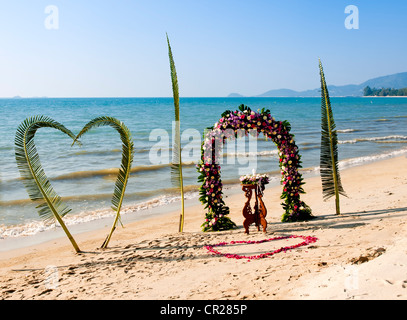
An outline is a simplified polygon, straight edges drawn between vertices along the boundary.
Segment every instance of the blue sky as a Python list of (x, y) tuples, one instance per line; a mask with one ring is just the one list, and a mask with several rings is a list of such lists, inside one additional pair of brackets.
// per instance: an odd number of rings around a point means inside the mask
[[(190, 0), (156, 1), (122, 0), (118, 1), (88, 0), (0, 0), (0, 97), (22, 96), (77, 97), (161, 97), (172, 96), (165, 32), (169, 34), (177, 70), (181, 97), (220, 97), (235, 91), (248, 96), (260, 94), (271, 89), (287, 88), (297, 90), (313, 89), (319, 87), (318, 58), (322, 58), (327, 82), (334, 85), (357, 84), (374, 77), (407, 71), (407, 43), (404, 38), (407, 33), (407, 1), (350, 0), (346, 1), (242, 0), (194, 1)], [(344, 8), (354, 4), (359, 10), (359, 29), (346, 30), (344, 23), (347, 15)], [(49, 15), (44, 10), (49, 5), (57, 6), (59, 29), (48, 30), (44, 23)]]

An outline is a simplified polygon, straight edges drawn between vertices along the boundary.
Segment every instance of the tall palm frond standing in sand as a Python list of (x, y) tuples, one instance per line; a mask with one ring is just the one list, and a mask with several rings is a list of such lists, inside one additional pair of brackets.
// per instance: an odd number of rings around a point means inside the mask
[(321, 180), (322, 178), (323, 196), (325, 201), (335, 195), (336, 215), (340, 215), (339, 194), (346, 196), (346, 194), (342, 187), (341, 180), (338, 168), (338, 143), (336, 127), (333, 116), (328, 90), (326, 83), (321, 60), (319, 60), (319, 64), (321, 83), (321, 143), (320, 166)]
[(171, 170), (171, 177), (172, 183), (180, 189), (181, 195), (181, 210), (179, 226), (179, 232), (183, 232), (184, 218), (184, 193), (183, 186), (182, 165), (181, 152), (180, 129), (180, 117), (179, 94), (178, 83), (176, 70), (169, 40), (168, 35), (167, 36), (167, 42), (168, 46), (171, 75), (173, 96), (174, 101), (175, 117), (175, 130), (174, 136), (172, 157)]

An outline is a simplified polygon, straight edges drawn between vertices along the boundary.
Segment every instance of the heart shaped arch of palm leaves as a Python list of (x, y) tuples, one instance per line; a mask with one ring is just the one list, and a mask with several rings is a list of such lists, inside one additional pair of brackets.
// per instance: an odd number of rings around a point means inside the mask
[(120, 121), (115, 118), (104, 116), (96, 118), (87, 123), (78, 135), (76, 136), (62, 124), (48, 117), (42, 115), (28, 118), (21, 123), (17, 130), (15, 138), (15, 153), (17, 165), (24, 185), (31, 200), (37, 204), (39, 216), (44, 219), (46, 223), (58, 223), (61, 227), (74, 247), (75, 251), (79, 253), (80, 249), (64, 222), (63, 217), (71, 211), (61, 198), (53, 188), (42, 166), (40, 159), (34, 140), (35, 135), (38, 130), (42, 128), (53, 128), (67, 135), (73, 140), (72, 144), (77, 143), (81, 144), (78, 139), (91, 129), (102, 126), (110, 126), (119, 132), (122, 142), (122, 159), (112, 198), (112, 208), (115, 212), (115, 218), (111, 229), (101, 247), (106, 248), (120, 219), (120, 213), (129, 176), (133, 159), (134, 151), (133, 141), (129, 129)]

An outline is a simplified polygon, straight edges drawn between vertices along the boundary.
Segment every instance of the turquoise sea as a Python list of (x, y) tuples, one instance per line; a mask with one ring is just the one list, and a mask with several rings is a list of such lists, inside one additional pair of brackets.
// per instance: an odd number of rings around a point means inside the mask
[[(136, 151), (125, 199), (123, 213), (136, 215), (146, 207), (166, 205), (179, 199), (179, 195), (171, 184), (170, 171), (172, 131), (174, 110), (172, 98), (36, 98), (30, 99), (0, 99), (0, 239), (25, 235), (34, 234), (47, 228), (41, 221), (21, 182), (14, 155), (14, 139), (17, 127), (25, 118), (36, 115), (46, 115), (63, 124), (76, 134), (89, 120), (102, 115), (111, 116), (123, 121), (132, 133)], [(73, 210), (66, 218), (72, 224), (100, 218), (113, 213), (109, 206), (115, 180), (114, 169), (120, 167), (121, 155), (121, 142), (118, 133), (110, 127), (96, 128), (81, 139), (82, 147), (72, 146), (70, 138), (55, 130), (41, 128), (34, 137), (44, 169), (56, 190)], [(320, 98), (181, 98), (181, 126), (185, 184), (188, 198), (197, 197), (198, 177), (195, 166), (200, 159), (200, 147), (204, 129), (214, 125), (225, 110), (236, 110), (241, 103), (255, 110), (264, 108), (269, 109), (276, 120), (289, 120), (301, 155), (304, 171), (317, 172), (319, 164), (320, 130)], [(338, 131), (340, 168), (400, 155), (407, 155), (407, 98), (330, 98)], [(279, 178), (277, 147), (270, 141), (266, 141), (262, 135), (257, 139), (244, 139), (228, 143), (225, 147), (222, 168), (223, 183), (237, 183), (241, 174), (250, 173), (254, 168), (259, 173), (269, 173), (277, 182)]]

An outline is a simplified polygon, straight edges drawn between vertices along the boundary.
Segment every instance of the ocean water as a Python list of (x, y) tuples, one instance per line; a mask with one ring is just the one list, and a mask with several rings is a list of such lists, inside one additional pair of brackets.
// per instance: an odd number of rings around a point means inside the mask
[[(165, 205), (179, 200), (179, 194), (171, 183), (170, 168), (174, 110), (172, 98), (35, 98), (29, 99), (0, 99), (0, 239), (34, 234), (51, 227), (43, 224), (21, 181), (14, 154), (14, 140), (17, 127), (26, 118), (37, 115), (46, 115), (63, 124), (76, 134), (91, 119), (103, 115), (115, 117), (125, 123), (132, 133), (135, 147), (135, 153), (132, 171), (127, 189), (122, 214), (136, 214), (146, 208)], [(116, 177), (116, 173), (121, 161), (121, 141), (118, 133), (109, 126), (92, 130), (81, 139), (82, 146), (71, 146), (72, 142), (69, 137), (56, 130), (42, 128), (36, 133), (35, 140), (43, 167), (55, 189), (72, 209), (66, 219), (68, 225), (87, 221), (111, 215), (110, 202)], [(200, 158), (200, 148), (205, 128), (213, 126), (225, 110), (236, 110), (241, 103), (255, 110), (267, 108), (277, 120), (289, 120), (301, 155), (304, 171), (317, 172), (319, 163), (321, 113), (319, 98), (181, 98), (181, 119), (183, 174), (188, 198), (198, 197), (198, 187), (196, 165)], [(407, 155), (407, 98), (332, 98), (331, 102), (338, 132), (340, 168), (400, 155)], [(229, 142), (225, 145), (222, 167), (222, 178), (225, 184), (237, 183), (240, 175), (253, 172), (269, 173), (276, 182), (280, 178), (277, 147), (261, 135), (257, 139), (247, 138)]]

